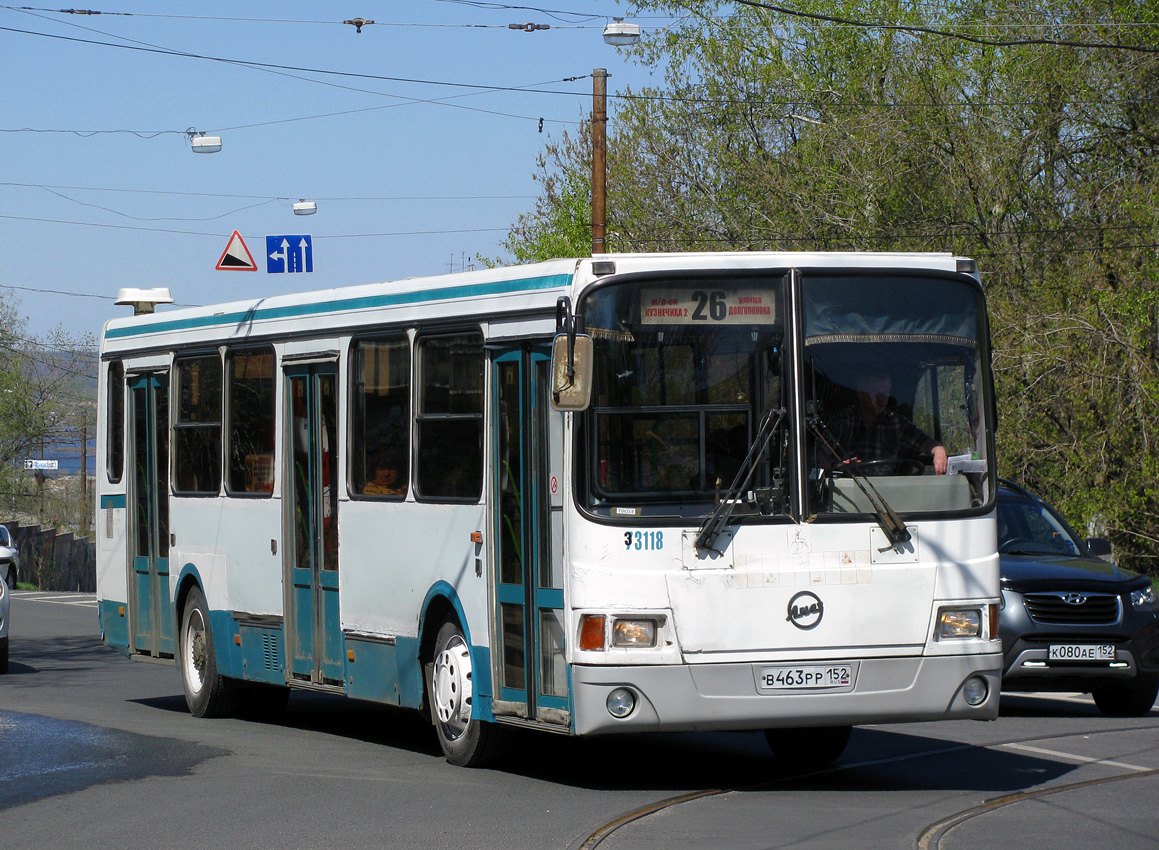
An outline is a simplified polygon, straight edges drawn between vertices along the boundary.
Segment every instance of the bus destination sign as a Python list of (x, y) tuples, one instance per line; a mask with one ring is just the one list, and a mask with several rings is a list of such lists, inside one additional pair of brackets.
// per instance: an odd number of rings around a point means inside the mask
[(716, 289), (702, 288), (684, 289), (644, 289), (641, 296), (641, 323), (647, 325), (664, 324), (668, 325), (729, 324), (736, 325), (773, 324), (775, 320), (774, 297), (772, 292), (755, 289)]

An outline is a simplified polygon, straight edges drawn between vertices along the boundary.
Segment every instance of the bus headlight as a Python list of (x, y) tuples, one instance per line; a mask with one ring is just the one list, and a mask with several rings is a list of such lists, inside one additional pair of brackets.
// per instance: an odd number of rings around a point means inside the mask
[(613, 626), (613, 646), (620, 647), (654, 647), (656, 643), (656, 621), (652, 619), (616, 619)]
[(626, 718), (632, 713), (636, 705), (636, 695), (631, 689), (624, 687), (617, 687), (610, 692), (606, 700), (606, 708), (612, 716), (618, 719)]
[(946, 639), (977, 638), (981, 637), (983, 620), (980, 608), (970, 608), (966, 609), (940, 609), (935, 636), (939, 640)]

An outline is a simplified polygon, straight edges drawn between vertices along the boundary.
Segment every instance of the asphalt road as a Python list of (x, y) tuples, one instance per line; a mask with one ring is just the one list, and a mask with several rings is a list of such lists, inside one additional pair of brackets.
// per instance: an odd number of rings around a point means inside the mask
[(466, 770), (445, 764), (428, 726), (413, 712), (298, 692), (278, 721), (198, 720), (186, 712), (175, 667), (129, 661), (99, 645), (92, 595), (16, 592), (12, 612), (11, 673), (0, 678), (0, 848), (108, 848), (442, 848), (654, 850), (673, 848), (974, 848), (1028, 844), (1053, 848), (1159, 848), (1159, 713), (1131, 720), (1102, 718), (1086, 696), (1015, 696), (1004, 698), (1001, 720), (857, 728), (839, 764), (821, 773), (802, 773), (771, 758), (760, 734), (661, 735), (583, 740), (527, 734), (499, 770)]

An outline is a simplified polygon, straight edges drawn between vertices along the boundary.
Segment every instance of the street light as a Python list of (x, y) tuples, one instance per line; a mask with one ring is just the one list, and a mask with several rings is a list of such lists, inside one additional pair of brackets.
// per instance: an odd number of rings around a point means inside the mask
[(315, 202), (302, 199), (300, 201), (292, 204), (293, 213), (300, 216), (316, 214), (317, 210), (317, 206)]
[[(606, 177), (607, 76), (607, 69), (594, 69), (593, 75), (592, 146), (592, 254), (606, 253)], [(638, 41), (640, 34), (639, 25), (624, 23), (622, 18), (617, 18), (605, 26), (603, 35), (605, 42), (617, 47), (630, 45)]]
[(612, 22), (607, 23), (603, 31), (603, 39), (607, 44), (618, 47), (629, 46), (635, 43), (640, 38), (640, 27), (636, 24), (624, 22), (623, 18), (614, 18)]
[(199, 132), (193, 129), (185, 131), (190, 138), (191, 148), (194, 153), (215, 153), (220, 151), (222, 147), (222, 141), (220, 136), (206, 136), (204, 132)]

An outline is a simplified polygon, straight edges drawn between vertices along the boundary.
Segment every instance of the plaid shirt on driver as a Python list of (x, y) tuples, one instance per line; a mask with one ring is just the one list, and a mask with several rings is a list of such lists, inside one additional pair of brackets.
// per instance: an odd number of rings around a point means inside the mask
[[(847, 455), (839, 460), (855, 457), (862, 462), (903, 458), (916, 458), (921, 455), (928, 455), (939, 443), (903, 416), (888, 410), (878, 416), (873, 426), (869, 426), (857, 412), (837, 418), (829, 426), (830, 432), (839, 445), (834, 447), (844, 451)], [(831, 458), (829, 466), (839, 459)]]

